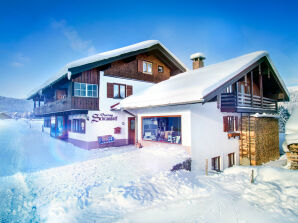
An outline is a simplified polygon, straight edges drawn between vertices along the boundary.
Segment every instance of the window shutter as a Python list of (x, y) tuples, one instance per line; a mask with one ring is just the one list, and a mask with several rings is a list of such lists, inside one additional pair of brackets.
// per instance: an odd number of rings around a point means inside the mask
[(143, 72), (143, 61), (142, 60), (138, 60), (138, 72)]
[(113, 84), (111, 83), (107, 83), (107, 98), (113, 98), (114, 94), (113, 89)]
[(239, 129), (239, 123), (238, 118), (239, 117), (235, 116), (235, 131), (238, 131)]
[(229, 126), (228, 120), (228, 116), (224, 116), (223, 119), (223, 130), (224, 132), (228, 132), (228, 126), (229, 128), (228, 124)]
[(127, 94), (126, 95), (127, 97), (133, 94), (133, 86), (129, 85), (126, 86)]

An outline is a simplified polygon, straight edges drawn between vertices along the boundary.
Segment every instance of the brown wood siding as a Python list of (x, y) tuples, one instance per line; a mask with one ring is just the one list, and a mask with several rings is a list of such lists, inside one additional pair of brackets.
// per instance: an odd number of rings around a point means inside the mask
[(72, 97), (71, 104), (72, 105), (71, 108), (74, 109), (91, 110), (99, 110), (99, 102), (98, 98), (80, 97)]
[[(122, 60), (113, 62), (110, 68), (109, 68), (104, 71), (105, 75), (112, 76), (114, 76), (126, 78), (139, 80), (151, 82), (156, 83), (167, 79), (170, 78), (171, 74), (171, 69), (168, 67), (153, 55), (147, 54), (138, 54), (135, 59), (128, 63)], [(143, 67), (142, 63), (143, 61), (147, 61), (152, 63), (153, 67), (152, 66), (153, 73), (151, 74), (146, 74), (142, 72)], [(158, 66), (162, 66), (164, 71), (161, 73), (158, 72)]]
[(72, 82), (88, 83), (91, 84), (99, 84), (99, 74), (97, 69), (94, 69), (86, 71), (83, 72), (77, 77), (73, 79), (72, 78)]

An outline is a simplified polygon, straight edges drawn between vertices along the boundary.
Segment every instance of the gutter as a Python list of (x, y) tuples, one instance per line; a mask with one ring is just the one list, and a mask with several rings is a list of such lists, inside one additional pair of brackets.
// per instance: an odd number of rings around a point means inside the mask
[[(138, 107), (126, 107), (126, 109), (138, 109), (147, 108), (162, 107), (169, 106), (184, 105), (191, 104), (204, 103), (202, 104), (206, 103), (204, 99), (199, 99), (201, 100), (197, 100), (186, 102), (176, 103), (168, 104), (154, 105), (150, 106)], [(127, 112), (128, 111), (124, 109), (123, 111)]]

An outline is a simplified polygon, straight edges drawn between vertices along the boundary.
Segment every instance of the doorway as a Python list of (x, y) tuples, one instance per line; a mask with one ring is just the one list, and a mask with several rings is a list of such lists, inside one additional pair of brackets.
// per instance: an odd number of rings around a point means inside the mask
[(129, 117), (128, 120), (128, 144), (135, 144), (135, 117)]

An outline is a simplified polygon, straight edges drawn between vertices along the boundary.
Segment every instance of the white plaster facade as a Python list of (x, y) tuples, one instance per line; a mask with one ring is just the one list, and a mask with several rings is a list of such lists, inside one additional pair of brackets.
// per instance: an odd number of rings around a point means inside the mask
[(198, 171), (205, 171), (206, 159), (208, 160), (208, 170), (211, 170), (211, 158), (219, 156), (220, 158), (220, 171), (228, 167), (228, 153), (235, 153), (235, 164), (239, 165), (239, 142), (238, 138), (230, 138), (229, 140), (227, 133), (223, 131), (223, 116), (229, 115), (238, 116), (239, 114), (222, 113), (217, 107), (217, 102), (208, 102), (210, 103), (205, 103), (171, 106), (146, 108), (130, 111), (136, 113), (138, 118), (137, 122), (138, 124), (137, 133), (138, 141), (142, 141), (142, 126), (141, 118), (148, 116), (170, 116), (177, 115), (181, 116), (181, 135), (182, 137), (181, 146), (186, 147), (190, 147), (190, 151), (192, 160), (192, 168)]
[[(152, 83), (137, 80), (120, 78), (109, 76), (105, 76), (103, 71), (101, 71), (99, 81), (99, 111), (88, 111), (88, 114), (69, 115), (68, 120), (79, 119), (84, 119), (86, 122), (85, 133), (78, 133), (70, 131), (68, 133), (68, 138), (71, 139), (87, 142), (95, 142), (98, 140), (98, 136), (112, 135), (115, 139), (128, 140), (128, 117), (133, 117), (130, 115), (122, 111), (112, 111), (111, 106), (116, 104), (123, 99), (119, 99), (107, 98), (107, 83), (113, 83), (129, 85), (133, 86), (133, 94), (139, 93), (147, 88), (152, 86), (154, 84)], [(112, 115), (117, 118), (117, 120), (107, 121), (92, 122), (94, 114), (101, 114)], [(119, 127), (121, 128), (121, 134), (114, 134), (114, 128)], [(50, 128), (45, 128), (45, 132), (50, 133)]]

